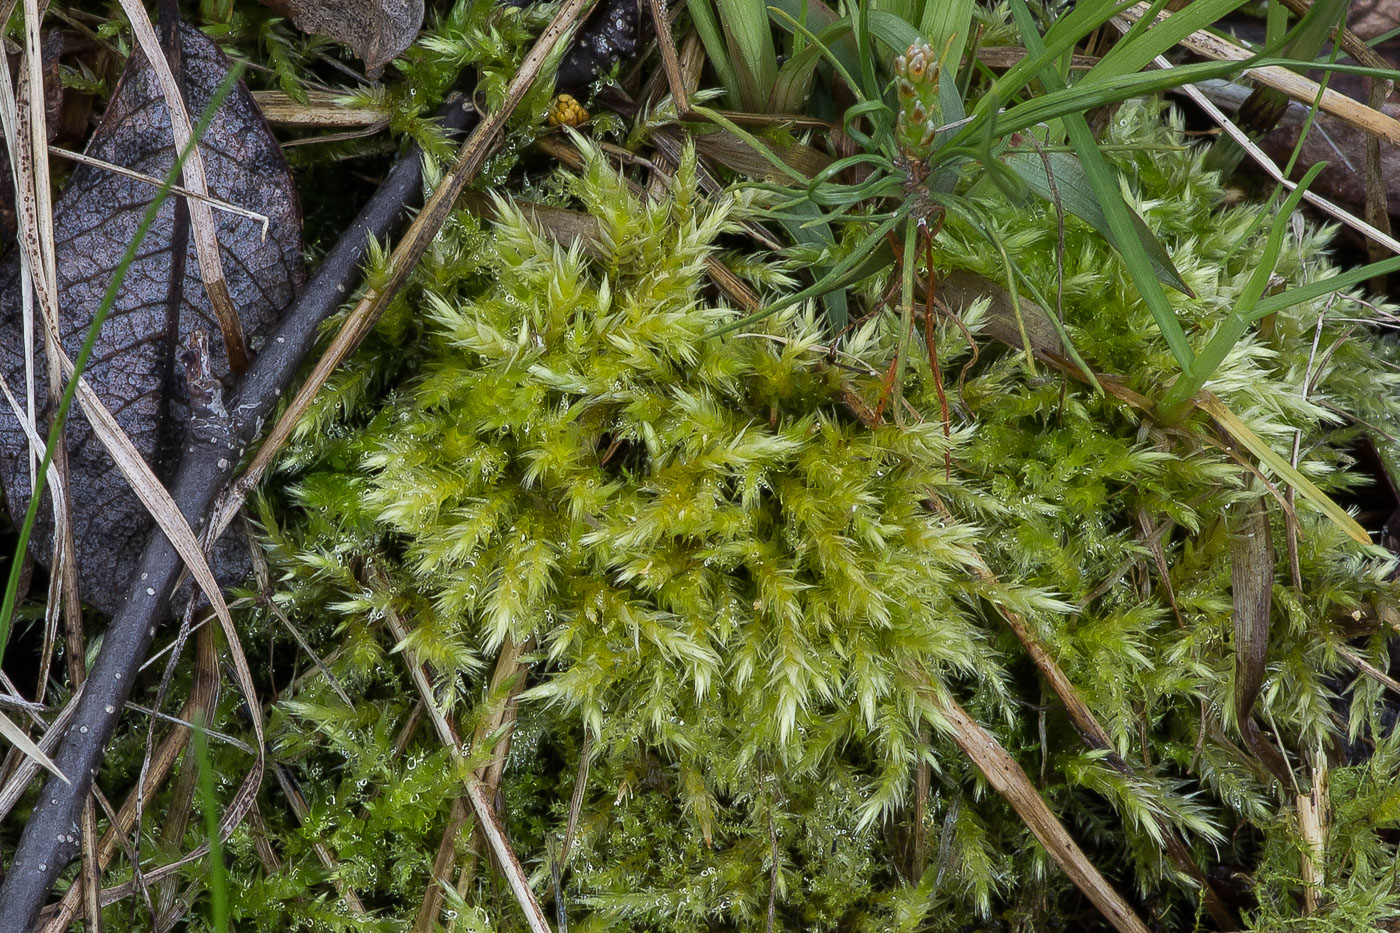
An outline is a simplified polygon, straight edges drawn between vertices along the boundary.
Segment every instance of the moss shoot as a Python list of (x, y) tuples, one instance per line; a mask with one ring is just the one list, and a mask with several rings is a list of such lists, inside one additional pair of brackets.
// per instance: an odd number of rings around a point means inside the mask
[[(1251, 866), (1238, 906), (1251, 929), (1362, 930), (1395, 915), (1400, 746), (1377, 685), (1338, 652), (1386, 667), (1384, 618), (1396, 618), (1388, 555), (1358, 545), (1199, 419), (1165, 429), (1133, 405), (985, 341), (989, 304), (978, 300), (935, 328), (949, 422), (922, 346), (907, 361), (902, 407), (868, 427), (855, 400), (874, 408), (901, 334), (888, 313), (859, 324), (830, 348), (812, 309), (776, 316), (744, 333), (707, 336), (738, 313), (717, 300), (705, 276), (747, 204), (701, 196), (689, 161), (666, 197), (642, 203), (598, 155), (585, 170), (540, 189), (597, 222), (589, 244), (560, 245), (504, 200), (491, 226), (465, 212), (453, 219), (379, 329), (310, 415), (263, 513), (279, 604), (326, 662), (286, 688), (274, 719), (275, 750), (311, 807), (304, 822), (273, 806), (263, 810), (286, 865), (259, 871), (250, 830), (234, 836), (233, 922), (246, 929), (401, 930), (413, 921), (466, 773), (504, 753), (499, 797), (505, 828), (542, 901), (577, 930), (764, 929), (843, 930), (1088, 929), (1102, 921), (950, 740), (935, 698), (954, 696), (1011, 752), (1092, 859), (1153, 927), (1190, 931), (1203, 913), (1200, 891), (1163, 856), (1162, 826), (1178, 832), (1201, 864)], [(1355, 324), (1357, 301), (1344, 298), (1287, 308), (1236, 349), (1208, 387), (1321, 488), (1338, 497), (1356, 482), (1349, 453), (1367, 424), (1385, 453), (1400, 421), (1394, 349)], [(1162, 239), (1199, 300), (1180, 304), (1184, 327), (1199, 346), (1253, 271), (1267, 234), (1260, 208), (1223, 209), (1220, 188), (1157, 105), (1122, 109), (1108, 138), (1144, 219)], [(1089, 227), (1067, 218), (1062, 256), (1054, 210), (988, 201), (986, 213), (1044, 295), (1061, 294), (1066, 329), (1085, 360), (1143, 397), (1158, 397), (1174, 365), (1115, 255)], [(1252, 716), (1288, 760), (1301, 786), (1281, 786), (1240, 739), (1230, 565), (1235, 516), (1262, 500), (1278, 546), (1265, 680)], [(1131, 771), (1114, 768), (1081, 740), (1002, 619), (1016, 611), (1088, 701)], [(524, 930), (524, 921), (487, 862), (462, 875), (434, 919), (445, 930)], [(1321, 768), (1330, 774), (1332, 816), (1325, 865), (1311, 866), (1293, 800)], [(410, 650), (433, 671), (437, 707), (475, 742), (458, 759), (425, 726), (403, 656)], [(1327, 230), (1299, 227), (1277, 270), (1290, 285), (1328, 276)], [(951, 223), (936, 240), (938, 266), (1004, 276), (979, 239)], [(788, 290), (790, 269), (777, 257), (737, 264), (765, 294)], [(499, 657), (518, 652), (523, 673), (488, 690)], [(250, 626), (296, 652), (282, 625), (260, 612)], [(516, 718), (508, 740), (489, 718), (510, 702)], [(470, 818), (449, 846), (473, 847)]]

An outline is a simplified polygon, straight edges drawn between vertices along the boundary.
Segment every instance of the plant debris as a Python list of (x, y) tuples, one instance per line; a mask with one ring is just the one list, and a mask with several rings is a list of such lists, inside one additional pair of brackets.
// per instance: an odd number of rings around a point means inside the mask
[(413, 42), (422, 26), (424, 14), (424, 0), (264, 0), (266, 4), (289, 18), (303, 32), (326, 36), (348, 45), (363, 62), (369, 77), (378, 77), (386, 65), (404, 51)]
[[(173, 200), (164, 205), (127, 274), (95, 346), (93, 359), (85, 376), (158, 476), (169, 479), (178, 466), (189, 410), (178, 354), (194, 330), (219, 333), (188, 237), (179, 234)], [(225, 99), (198, 148), (208, 167), (211, 196), (261, 212), (269, 219), (266, 239), (258, 220), (223, 211), (214, 212), (230, 291), (250, 340), (267, 333), (304, 279), (299, 204), (295, 186), (279, 147), (241, 82)], [(79, 165), (54, 207), (62, 343), (75, 359), (121, 258), (157, 190), (151, 183), (90, 165)], [(83, 600), (110, 614), (121, 605), (134, 564), (154, 523), (78, 411), (67, 422), (72, 514)], [(86, 151), (88, 155), (159, 179), (176, 157), (165, 102), (151, 69), (138, 51), (131, 58)], [(13, 392), (27, 385), (18, 254), (11, 253), (0, 273), (0, 365)], [(227, 59), (202, 32), (186, 25), (181, 31), (185, 93), (189, 110), (198, 115), (230, 68)], [(11, 514), (22, 519), (30, 491), (29, 441), (8, 404), (0, 410), (0, 472)], [(32, 384), (41, 437), (47, 432), (49, 396), (42, 368), (43, 342), (36, 333), (32, 354), (39, 367)], [(43, 564), (50, 560), (54, 525), (51, 507), (40, 508), (30, 551)], [(230, 580), (246, 575), (247, 563), (231, 545), (213, 563), (228, 565)], [(214, 373), (227, 380), (230, 369), (220, 340), (210, 348)]]

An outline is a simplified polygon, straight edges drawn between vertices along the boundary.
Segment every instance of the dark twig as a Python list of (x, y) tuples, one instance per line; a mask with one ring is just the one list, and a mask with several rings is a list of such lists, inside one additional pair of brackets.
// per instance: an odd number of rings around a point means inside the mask
[[(107, 744), (120, 721), (114, 712), (123, 706), (136, 673), (149, 648), (183, 564), (172, 543), (157, 530), (148, 543), (133, 579), (137, 582), (108, 629), (71, 724), (55, 757), (61, 770), (74, 778), (71, 788), (56, 779), (47, 782), (23, 834), (0, 892), (0, 930), (30, 930), (55, 880), (75, 854), (76, 823)], [(229, 408), (238, 444), (250, 444), (278, 399), (284, 394), (314, 343), (319, 324), (342, 304), (357, 280), (370, 238), (385, 239), (420, 193), (421, 153), (415, 146), (397, 161), (381, 186), (326, 257), (300, 297), (286, 311), (281, 325), (245, 376)], [(237, 465), (224, 446), (195, 442), (185, 453), (171, 495), (193, 527), (202, 530), (216, 498)], [(440, 113), (442, 126), (460, 131), (475, 119), (464, 95), (451, 97)]]

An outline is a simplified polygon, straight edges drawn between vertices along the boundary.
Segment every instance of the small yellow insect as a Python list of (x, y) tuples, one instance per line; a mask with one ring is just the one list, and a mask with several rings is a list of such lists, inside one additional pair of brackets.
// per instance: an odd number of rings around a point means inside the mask
[(555, 98), (550, 107), (548, 118), (548, 123), (552, 126), (563, 126), (578, 127), (584, 123), (590, 118), (590, 114), (575, 98), (568, 94), (560, 94)]

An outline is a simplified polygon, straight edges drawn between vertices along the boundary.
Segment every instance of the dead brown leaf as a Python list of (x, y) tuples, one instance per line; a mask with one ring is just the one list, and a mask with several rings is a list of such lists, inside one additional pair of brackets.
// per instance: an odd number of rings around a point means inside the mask
[(1247, 745), (1264, 766), (1287, 788), (1292, 782), (1292, 773), (1284, 757), (1253, 720), (1251, 713), (1263, 683), (1270, 627), (1271, 601), (1275, 564), (1275, 555), (1265, 501), (1261, 498), (1237, 508), (1231, 523), (1231, 569), (1236, 661), (1235, 703), (1239, 729)]
[[(170, 477), (177, 465), (190, 410), (177, 357), (193, 331), (219, 332), (188, 236), (178, 245), (174, 203), (166, 202), (141, 247), (98, 338), (85, 376), (136, 450), (160, 477)], [(216, 214), (217, 231), (231, 294), (249, 338), (266, 333), (303, 279), (300, 212), (293, 182), (279, 148), (244, 87), (239, 85), (222, 104), (199, 147), (215, 197), (268, 215), (268, 238), (257, 220), (225, 212)], [(80, 164), (53, 208), (63, 349), (75, 359), (118, 263), (156, 192), (147, 182)], [(84, 599), (106, 612), (115, 612), (128, 586), (132, 567), (152, 527), (150, 515), (122, 477), (86, 418), (74, 411), (67, 428), (75, 538)], [(134, 54), (86, 151), (90, 156), (150, 175), (164, 177), (174, 159), (169, 112), (153, 70), (139, 53)], [(213, 43), (197, 29), (182, 29), (184, 94), (192, 112), (202, 111), (230, 65)], [(19, 259), (13, 255), (0, 271), (0, 368), (12, 386), (26, 386), (18, 281)], [(12, 513), (23, 515), (30, 489), (27, 439), (12, 411), (0, 410), (0, 474)], [(31, 553), (46, 561), (54, 528), (51, 509), (40, 508)], [(42, 380), (35, 380), (36, 410), (45, 422), (51, 400)], [(217, 340), (212, 350), (213, 371), (227, 380), (229, 364)], [(230, 547), (220, 562), (233, 566)]]
[(377, 77), (383, 67), (406, 49), (415, 40), (422, 25), (424, 14), (423, 0), (263, 0), (268, 6), (288, 17), (297, 28), (309, 34), (323, 35), (345, 44), (363, 61), (370, 77)]

